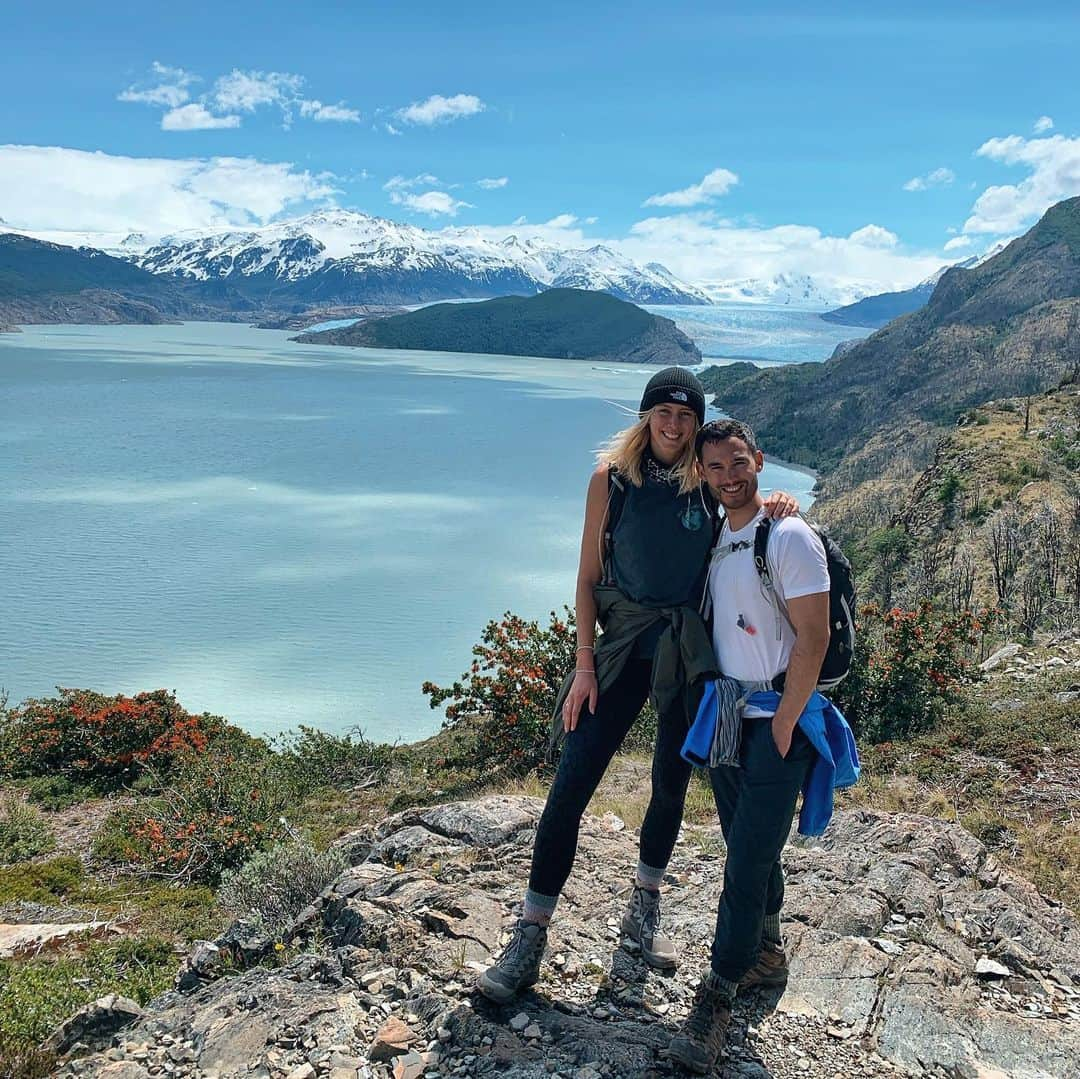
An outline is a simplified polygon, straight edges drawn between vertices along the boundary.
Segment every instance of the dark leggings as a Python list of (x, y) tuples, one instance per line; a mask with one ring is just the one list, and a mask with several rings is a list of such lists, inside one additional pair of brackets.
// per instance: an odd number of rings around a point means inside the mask
[[(544, 897), (557, 897), (568, 879), (576, 852), (581, 818), (607, 767), (641, 711), (650, 693), (651, 663), (645, 660), (630, 660), (612, 687), (599, 697), (595, 715), (584, 705), (576, 729), (566, 735), (558, 768), (537, 830), (529, 882), (530, 891)], [(691, 767), (679, 754), (688, 729), (682, 709), (678, 707), (660, 717), (652, 769), (652, 796), (641, 828), (640, 855), (642, 863), (657, 870), (667, 867), (680, 828)]]

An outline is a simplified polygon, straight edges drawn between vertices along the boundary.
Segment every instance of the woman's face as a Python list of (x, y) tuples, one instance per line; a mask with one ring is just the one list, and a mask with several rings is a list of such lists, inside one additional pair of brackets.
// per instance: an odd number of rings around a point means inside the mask
[(656, 406), (650, 411), (649, 422), (650, 446), (653, 454), (660, 462), (666, 465), (674, 464), (683, 455), (696, 432), (697, 416), (693, 410), (685, 406), (665, 403)]

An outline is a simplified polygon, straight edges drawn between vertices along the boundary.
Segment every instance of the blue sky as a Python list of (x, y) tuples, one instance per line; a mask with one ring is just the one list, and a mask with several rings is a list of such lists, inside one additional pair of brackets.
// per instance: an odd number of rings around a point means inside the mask
[(824, 4), (829, 14), (806, 15), (806, 4), (550, 3), (518, 11), (502, 3), (384, 5), (336, 3), (117, 4), (18, 5), (4, 13), (5, 60), (0, 76), (0, 219), (30, 230), (155, 231), (262, 222), (330, 202), (430, 227), (535, 228), (570, 243), (611, 242), (636, 258), (658, 257), (684, 276), (717, 277), (828, 270), (890, 283), (909, 283), (947, 258), (960, 258), (1027, 227), (1049, 203), (1080, 191), (1080, 81), (1072, 75), (1080, 45), (1077, 4), (908, 4), (868, 15), (865, 4)]

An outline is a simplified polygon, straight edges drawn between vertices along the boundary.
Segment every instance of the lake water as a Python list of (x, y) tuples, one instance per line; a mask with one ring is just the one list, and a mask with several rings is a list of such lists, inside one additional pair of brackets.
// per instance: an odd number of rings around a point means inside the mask
[[(175, 690), (186, 708), (220, 713), (256, 733), (274, 733), (303, 723), (338, 732), (359, 725), (370, 738), (411, 740), (432, 733), (442, 721), (419, 691), (424, 679), (449, 682), (466, 669), (484, 623), (508, 609), (536, 618), (572, 599), (584, 493), (596, 444), (622, 426), (654, 369), (534, 359), (303, 346), (288, 341), (289, 333), (229, 324), (193, 324), (151, 327), (46, 326), (0, 337), (0, 684), (14, 701), (51, 693), (57, 684), (124, 693), (161, 687)], [(770, 462), (762, 485), (785, 487), (809, 504), (812, 476)]]

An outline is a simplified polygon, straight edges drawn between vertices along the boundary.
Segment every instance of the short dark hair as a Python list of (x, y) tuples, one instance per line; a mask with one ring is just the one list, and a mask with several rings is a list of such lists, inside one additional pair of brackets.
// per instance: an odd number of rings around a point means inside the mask
[(759, 448), (752, 428), (747, 424), (741, 421), (733, 419), (722, 419), (708, 422), (699, 429), (695, 441), (695, 451), (698, 461), (702, 460), (704, 445), (718, 443), (731, 438), (736, 438), (744, 442), (752, 453), (757, 453)]

